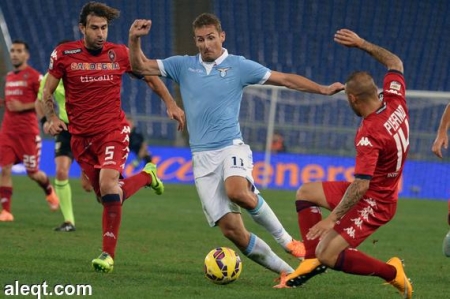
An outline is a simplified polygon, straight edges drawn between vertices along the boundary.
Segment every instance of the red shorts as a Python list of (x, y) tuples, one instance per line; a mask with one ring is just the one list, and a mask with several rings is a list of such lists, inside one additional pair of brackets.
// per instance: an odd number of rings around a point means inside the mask
[(19, 136), (2, 133), (0, 136), (0, 167), (3, 166), (12, 165), (23, 162), (24, 165), (28, 173), (34, 173), (38, 171), (39, 167), (42, 143), (40, 135), (30, 134), (22, 134)]
[[(334, 230), (342, 236), (352, 247), (356, 247), (360, 244), (380, 227), (388, 222), (392, 219), (396, 212), (397, 202), (388, 203), (378, 201), (375, 199), (362, 196), (364, 197), (338, 221), (334, 226)], [(323, 182), (322, 184), (326, 199), (332, 210), (338, 205), (351, 182), (337, 181), (339, 182)]]
[(101, 134), (93, 136), (85, 137), (77, 135), (72, 135), (71, 144), (71, 148), (75, 159), (89, 179), (97, 195), (99, 195), (99, 179), (100, 169), (114, 169), (122, 173), (128, 156), (129, 151), (128, 147), (129, 143), (129, 135), (130, 129), (128, 123), (124, 122), (122, 129), (118, 129), (105, 134)]

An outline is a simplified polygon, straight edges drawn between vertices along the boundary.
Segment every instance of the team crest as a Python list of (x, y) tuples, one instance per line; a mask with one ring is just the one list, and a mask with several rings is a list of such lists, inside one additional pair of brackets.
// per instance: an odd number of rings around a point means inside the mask
[(116, 52), (115, 54), (114, 50), (109, 50), (108, 53), (109, 58), (111, 62), (114, 62), (116, 59)]
[(226, 68), (218, 68), (216, 69), (220, 72), (220, 76), (223, 78), (227, 75), (227, 71), (232, 68), (230, 67)]

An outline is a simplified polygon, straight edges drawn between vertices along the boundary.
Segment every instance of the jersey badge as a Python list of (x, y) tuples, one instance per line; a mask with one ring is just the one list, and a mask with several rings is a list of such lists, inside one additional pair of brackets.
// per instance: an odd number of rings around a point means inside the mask
[(227, 71), (232, 68), (230, 67), (226, 68), (218, 68), (216, 69), (220, 72), (220, 76), (223, 78), (227, 75)]
[(108, 52), (108, 56), (111, 62), (114, 62), (116, 59), (116, 52), (115, 54), (114, 50), (109, 50)]
[(390, 88), (389, 86), (390, 89), (400, 91), (401, 87), (401, 84), (400, 83), (396, 81), (392, 81), (390, 84)]

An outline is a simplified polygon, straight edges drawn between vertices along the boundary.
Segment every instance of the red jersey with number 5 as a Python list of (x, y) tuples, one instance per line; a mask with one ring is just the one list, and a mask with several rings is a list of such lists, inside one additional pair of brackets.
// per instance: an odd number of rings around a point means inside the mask
[(371, 177), (369, 190), (365, 193), (365, 198), (373, 198), (380, 201), (387, 202), (397, 201), (399, 184), (403, 168), (409, 149), (409, 114), (407, 109), (405, 96), (406, 88), (403, 74), (396, 71), (390, 71), (384, 76), (382, 106), (377, 110), (363, 119), (355, 137), (356, 157), (355, 176), (367, 176)]
[(128, 48), (124, 45), (106, 42), (99, 53), (92, 53), (85, 48), (83, 40), (78, 41), (70, 42), (59, 45), (53, 52), (50, 59), (49, 72), (56, 78), (63, 80), (66, 94), (66, 108), (69, 120), (69, 130), (73, 135), (90, 136), (102, 133), (107, 133), (119, 128), (125, 117), (121, 104), (120, 93), (121, 95), (122, 75), (126, 72), (132, 72), (128, 56)]

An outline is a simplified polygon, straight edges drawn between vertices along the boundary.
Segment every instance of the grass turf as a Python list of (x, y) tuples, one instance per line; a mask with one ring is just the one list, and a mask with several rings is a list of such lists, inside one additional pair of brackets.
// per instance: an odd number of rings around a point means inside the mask
[[(257, 265), (241, 254), (243, 262), (243, 271), (238, 281), (226, 286), (214, 285), (203, 277), (203, 263), (205, 255), (213, 248), (219, 246), (235, 247), (221, 235), (217, 228), (208, 227), (193, 185), (167, 185), (165, 195), (157, 196), (149, 189), (140, 190), (134, 197), (125, 202), (114, 271), (109, 274), (95, 273), (91, 268), (91, 260), (101, 254), (101, 219), (102, 207), (96, 201), (93, 195), (82, 191), (78, 180), (71, 180), (77, 231), (72, 233), (53, 232), (53, 228), (63, 222), (61, 212), (50, 213), (41, 189), (26, 177), (14, 177), (14, 193), (11, 207), (16, 221), (9, 223), (0, 223), (0, 299), (4, 296), (5, 288), (16, 281), (21, 284), (40, 284), (45, 281), (51, 288), (57, 284), (88, 284), (92, 286), (92, 298), (346, 298), (350, 299), (401, 298), (395, 289), (376, 277), (360, 277), (332, 271), (314, 278), (303, 287), (296, 289), (273, 289), (275, 274)], [(393, 256), (398, 256), (405, 260), (407, 274), (413, 280), (414, 298), (448, 298), (448, 274), (450, 270), (450, 259), (444, 257), (441, 248), (443, 238), (449, 229), (446, 223), (447, 207), (446, 202), (402, 199), (399, 203), (396, 217), (362, 244), (359, 249), (379, 259), (386, 260)], [(265, 190), (262, 193), (286, 228), (295, 237), (299, 236), (294, 201), (295, 193), (291, 191)], [(299, 262), (282, 250), (268, 234), (244, 213), (244, 220), (248, 229), (260, 236), (283, 258), (295, 268)], [(57, 298), (75, 298), (80, 296), (72, 295)], [(17, 296), (16, 298), (30, 298), (30, 296)]]

